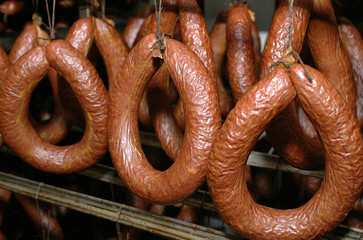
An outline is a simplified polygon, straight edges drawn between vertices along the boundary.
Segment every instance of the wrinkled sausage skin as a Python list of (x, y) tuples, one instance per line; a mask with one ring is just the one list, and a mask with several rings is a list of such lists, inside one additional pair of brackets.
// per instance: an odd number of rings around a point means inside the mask
[(363, 39), (360, 34), (358, 30), (354, 26), (348, 19), (341, 17), (339, 20), (339, 30), (341, 39), (349, 58), (352, 65), (355, 82), (357, 89), (357, 96), (356, 100), (357, 114), (358, 121), (361, 128), (363, 127)]
[(249, 14), (243, 3), (239, 3), (230, 10), (228, 14), (227, 25), (226, 29), (227, 33), (227, 69), (229, 82), (235, 101), (238, 101), (245, 92), (253, 85), (257, 82), (257, 73), (255, 69), (253, 46), (253, 41), (251, 33), (251, 26), (252, 22)]
[[(5, 141), (16, 154), (28, 163), (37, 168), (44, 171), (58, 173), (66, 173), (79, 171), (91, 166), (96, 163), (107, 150), (106, 127), (107, 105), (107, 92), (102, 82), (92, 64), (80, 53), (62, 40), (56, 40), (48, 45), (45, 52), (43, 48), (39, 47), (34, 48), (29, 52), (20, 58), (9, 70), (7, 74), (6, 81), (2, 84), (0, 92), (2, 105), (0, 109), (1, 114), (0, 123), (0, 130), (3, 134)], [(75, 144), (68, 146), (55, 146), (47, 143), (40, 139), (32, 127), (28, 119), (28, 107), (31, 94), (38, 83), (47, 72), (51, 66), (56, 70), (68, 81), (76, 95), (84, 110), (87, 126), (83, 137), (81, 141)]]
[[(260, 82), (238, 102), (236, 108), (231, 112), (218, 135), (212, 151), (209, 163), (208, 184), (215, 206), (224, 221), (236, 231), (245, 236), (255, 239), (314, 239), (331, 230), (342, 221), (352, 207), (362, 191), (363, 185), (363, 142), (359, 127), (354, 115), (349, 107), (337, 91), (324, 77), (321, 73), (309, 67), (308, 70), (313, 78), (313, 83), (309, 82), (301, 65), (296, 65), (291, 68), (292, 79), (301, 106), (308, 115), (322, 140), (325, 152), (326, 162), (325, 177), (321, 187), (311, 200), (299, 208), (284, 210), (271, 209), (255, 203), (248, 192), (246, 184), (242, 180), (248, 156), (261, 133), (268, 123), (278, 112), (282, 110), (293, 97), (293, 88), (288, 77), (286, 70), (275, 69), (271, 74), (276, 74), (277, 80), (270, 81), (270, 89), (263, 89), (262, 94), (254, 92), (254, 89), (260, 89), (261, 84), (267, 84), (264, 80)], [(277, 74), (276, 70), (285, 71), (285, 78)], [(275, 99), (286, 97), (286, 92), (290, 92), (288, 99)]]
[(186, 129), (184, 138), (183, 147), (178, 158), (170, 168), (163, 172), (156, 170), (149, 164), (142, 151), (138, 133), (137, 118), (137, 113), (140, 102), (148, 81), (157, 70), (159, 66), (152, 57), (154, 47), (157, 39), (154, 35), (148, 35), (130, 52), (129, 57), (119, 72), (115, 87), (110, 93), (110, 100), (108, 122), (108, 140), (111, 156), (118, 173), (130, 190), (146, 200), (163, 204), (170, 204), (181, 201), (194, 192), (204, 181), (206, 172), (208, 155), (221, 121), (218, 103), (217, 90), (202, 62), (188, 48), (178, 41), (170, 39), (165, 40), (165, 50), (163, 54), (163, 58), (171, 76), (175, 82), (182, 99), (185, 103), (186, 113)]

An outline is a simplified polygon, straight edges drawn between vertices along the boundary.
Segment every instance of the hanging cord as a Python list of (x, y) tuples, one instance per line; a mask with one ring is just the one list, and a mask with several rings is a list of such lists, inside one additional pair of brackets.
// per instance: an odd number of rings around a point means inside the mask
[(52, 17), (51, 19), (49, 8), (48, 0), (45, 0), (47, 13), (49, 28), (48, 28), (50, 32), (50, 40), (55, 39), (55, 8), (56, 2), (57, 1), (53, 0), (52, 13)]
[[(49, 233), (48, 231), (48, 235), (42, 224), (41, 223), (41, 213), (39, 203), (38, 197), (39, 197), (40, 190), (43, 184), (43, 182), (41, 182), (38, 187), (35, 197), (35, 201), (38, 214), (41, 230), (41, 235), (43, 240), (49, 239)], [(49, 219), (48, 221), (48, 227), (49, 225)], [(46, 238), (46, 234), (47, 234), (48, 238)], [(48, 228), (49, 230), (49, 227)]]
[(101, 17), (104, 21), (106, 18), (105, 11), (106, 1), (107, 0), (101, 0)]
[[(310, 83), (312, 83), (313, 79), (306, 66), (297, 52), (293, 49), (292, 45), (293, 35), (293, 30), (294, 32), (292, 21), (293, 23), (293, 10), (294, 0), (289, 0), (289, 18), (288, 37), (288, 52), (285, 56), (291, 55), (292, 54), (302, 66), (304, 69), (306, 75)], [(280, 60), (272, 64), (268, 69), (265, 75), (264, 76), (268, 75), (271, 71), (272, 69), (278, 65), (283, 64), (287, 70), (291, 70), (290, 69), (294, 63), (292, 63), (283, 59)]]
[(118, 238), (118, 240), (122, 240), (122, 236), (121, 229), (119, 221), (121, 216), (122, 210), (122, 205), (120, 205), (120, 206), (117, 217), (116, 222), (116, 227)]

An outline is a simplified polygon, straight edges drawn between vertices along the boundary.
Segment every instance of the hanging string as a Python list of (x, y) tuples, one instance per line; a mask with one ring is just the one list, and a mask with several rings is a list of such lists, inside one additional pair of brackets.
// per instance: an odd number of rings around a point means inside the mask
[[(35, 201), (38, 214), (39, 220), (41, 223), (41, 214), (38, 198), (40, 192), (41, 186), (42, 188), (43, 183), (41, 182), (38, 187), (35, 197)], [(45, 240), (46, 238), (46, 232), (42, 224), (40, 224), (41, 228), (41, 232), (42, 238), (43, 239)]]

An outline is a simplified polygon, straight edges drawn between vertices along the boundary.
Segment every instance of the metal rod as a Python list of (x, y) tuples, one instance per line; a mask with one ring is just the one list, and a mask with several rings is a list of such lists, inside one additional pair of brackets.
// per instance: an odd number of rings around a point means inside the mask
[(161, 216), (154, 214), (125, 205), (68, 190), (20, 177), (11, 174), (0, 172), (0, 188), (4, 189), (34, 198), (50, 203), (70, 208), (71, 209), (98, 217), (130, 226), (166, 237), (174, 239), (188, 239), (192, 240), (211, 239), (241, 239), (237, 237), (228, 235), (226, 233), (198, 225), (189, 223), (165, 216)]

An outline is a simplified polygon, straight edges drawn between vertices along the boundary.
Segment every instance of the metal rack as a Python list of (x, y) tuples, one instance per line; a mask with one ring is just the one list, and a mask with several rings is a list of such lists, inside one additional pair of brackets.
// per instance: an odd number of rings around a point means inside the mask
[[(184, 222), (170, 217), (157, 215), (122, 204), (92, 196), (61, 188), (4, 172), (0, 172), (0, 187), (10, 191), (22, 194), (35, 199), (62, 206), (84, 213), (143, 230), (173, 239), (242, 239), (235, 235), (231, 235), (208, 227)], [(252, 152), (248, 160), (247, 165), (252, 166), (266, 168), (318, 177), (323, 177), (324, 171), (305, 171), (292, 167), (275, 155), (258, 152)], [(80, 175), (100, 181), (120, 186), (124, 186), (113, 167), (107, 166), (102, 164), (98, 164), (93, 167), (79, 173)], [(336, 229), (322, 237), (321, 239), (363, 239), (363, 230), (348, 227), (340, 224)], [(216, 212), (209, 195), (207, 191), (199, 190), (193, 195), (182, 203), (198, 207), (206, 211), (212, 212)], [(154, 134), (146, 132), (140, 132), (142, 145), (161, 147)], [(1, 151), (13, 155), (10, 149), (3, 147)]]

